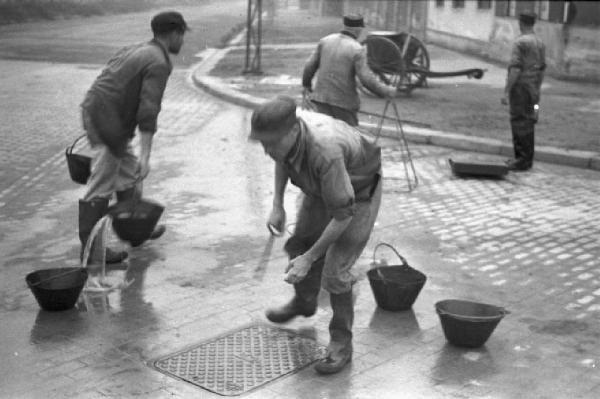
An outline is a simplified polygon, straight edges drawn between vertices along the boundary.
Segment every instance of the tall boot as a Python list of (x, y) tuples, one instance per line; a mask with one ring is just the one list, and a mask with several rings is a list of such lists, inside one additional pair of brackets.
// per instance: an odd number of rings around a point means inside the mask
[(530, 169), (532, 165), (534, 156), (534, 125), (532, 121), (526, 120), (518, 119), (511, 122), (512, 135), (515, 158), (514, 161), (510, 162), (508, 166), (512, 170), (522, 171)]
[[(91, 232), (96, 223), (107, 213), (108, 207), (108, 199), (100, 198), (94, 198), (89, 201), (79, 200), (79, 236), (81, 243), (80, 259), (83, 259), (83, 252)], [(126, 251), (115, 251), (109, 248), (106, 248), (106, 263), (119, 263), (126, 259), (128, 255)], [(91, 247), (90, 254), (95, 254), (94, 243)]]
[(284, 323), (299, 315), (309, 317), (315, 314), (318, 302), (317, 300), (321, 284), (321, 276), (325, 258), (323, 257), (313, 263), (309, 271), (303, 280), (294, 284), (295, 295), (289, 302), (281, 307), (267, 310), (266, 315), (267, 319), (276, 323)]
[[(136, 186), (120, 191), (116, 191), (117, 202), (124, 202), (135, 198), (140, 199), (141, 197), (141, 193)], [(159, 224), (161, 225), (156, 226), (153, 231), (150, 235), (148, 239), (154, 240), (162, 236), (166, 230), (166, 226), (163, 224)]]
[(352, 329), (354, 314), (352, 290), (341, 294), (336, 294), (330, 293), (330, 298), (333, 315), (329, 325), (330, 337), (330, 342), (328, 346), (326, 357), (318, 362), (315, 366), (315, 370), (322, 374), (330, 374), (339, 372), (351, 361), (353, 349), (352, 344)]

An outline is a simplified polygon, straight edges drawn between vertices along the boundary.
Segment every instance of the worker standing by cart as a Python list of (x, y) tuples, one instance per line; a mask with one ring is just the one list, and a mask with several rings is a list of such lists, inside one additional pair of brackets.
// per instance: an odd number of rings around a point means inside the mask
[(534, 128), (538, 118), (541, 85), (544, 77), (544, 71), (546, 67), (545, 58), (545, 47), (542, 41), (535, 35), (533, 28), (535, 23), (536, 15), (531, 12), (522, 12), (519, 17), (519, 25), (521, 34), (513, 44), (502, 104), (509, 105), (512, 135), (515, 158), (507, 162), (509, 169), (524, 171), (532, 167), (534, 155)]
[[(394, 98), (397, 91), (395, 87), (386, 85), (378, 80), (367, 64), (367, 50), (358, 40), (364, 26), (364, 21), (362, 17), (357, 15), (345, 15), (343, 19), (343, 28), (341, 32), (332, 34), (322, 38), (304, 66), (302, 81), (304, 98), (310, 97), (315, 110), (346, 122), (352, 126), (358, 126), (358, 119), (357, 114), (360, 107), (360, 101), (356, 85), (356, 77), (365, 87), (382, 97)], [(317, 79), (314, 91), (312, 87), (312, 80), (316, 73)]]

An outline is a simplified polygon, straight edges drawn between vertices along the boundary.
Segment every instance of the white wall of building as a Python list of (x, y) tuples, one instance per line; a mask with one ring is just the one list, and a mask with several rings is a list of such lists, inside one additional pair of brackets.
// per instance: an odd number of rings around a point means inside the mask
[(490, 37), (494, 19), (494, 12), (493, 8), (487, 9), (478, 9), (477, 5), (477, 1), (470, 0), (464, 1), (464, 8), (456, 8), (452, 7), (452, 1), (446, 0), (443, 7), (438, 7), (435, 1), (428, 1), (428, 16), (427, 29), (439, 32), (447, 33), (479, 41), (488, 41)]

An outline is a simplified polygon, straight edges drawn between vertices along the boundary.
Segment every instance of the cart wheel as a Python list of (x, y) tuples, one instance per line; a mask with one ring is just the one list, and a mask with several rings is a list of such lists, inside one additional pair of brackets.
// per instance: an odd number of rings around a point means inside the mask
[[(364, 43), (367, 48), (367, 61), (370, 68), (380, 81), (386, 84), (399, 88), (399, 84), (405, 67), (400, 50), (396, 44), (390, 39), (380, 36), (368, 36)], [(363, 91), (369, 93), (373, 92), (359, 82), (359, 88)]]
[(425, 46), (420, 40), (413, 36), (407, 34), (403, 41), (403, 45), (401, 52), (404, 68), (399, 79), (398, 86), (399, 90), (411, 92), (415, 87), (422, 87), (424, 83), (425, 85), (427, 73), (430, 67), (430, 60), (428, 52)]

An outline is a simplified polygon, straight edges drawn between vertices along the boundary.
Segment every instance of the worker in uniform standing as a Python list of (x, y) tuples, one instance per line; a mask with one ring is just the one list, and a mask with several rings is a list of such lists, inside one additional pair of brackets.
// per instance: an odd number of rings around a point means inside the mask
[(513, 144), (515, 157), (507, 162), (509, 169), (523, 171), (528, 170), (532, 167), (534, 156), (534, 127), (538, 119), (540, 92), (546, 66), (545, 59), (545, 47), (541, 39), (536, 36), (533, 30), (536, 18), (535, 14), (531, 12), (524, 12), (519, 15), (519, 25), (521, 33), (513, 45), (508, 71), (502, 104), (509, 105)]

